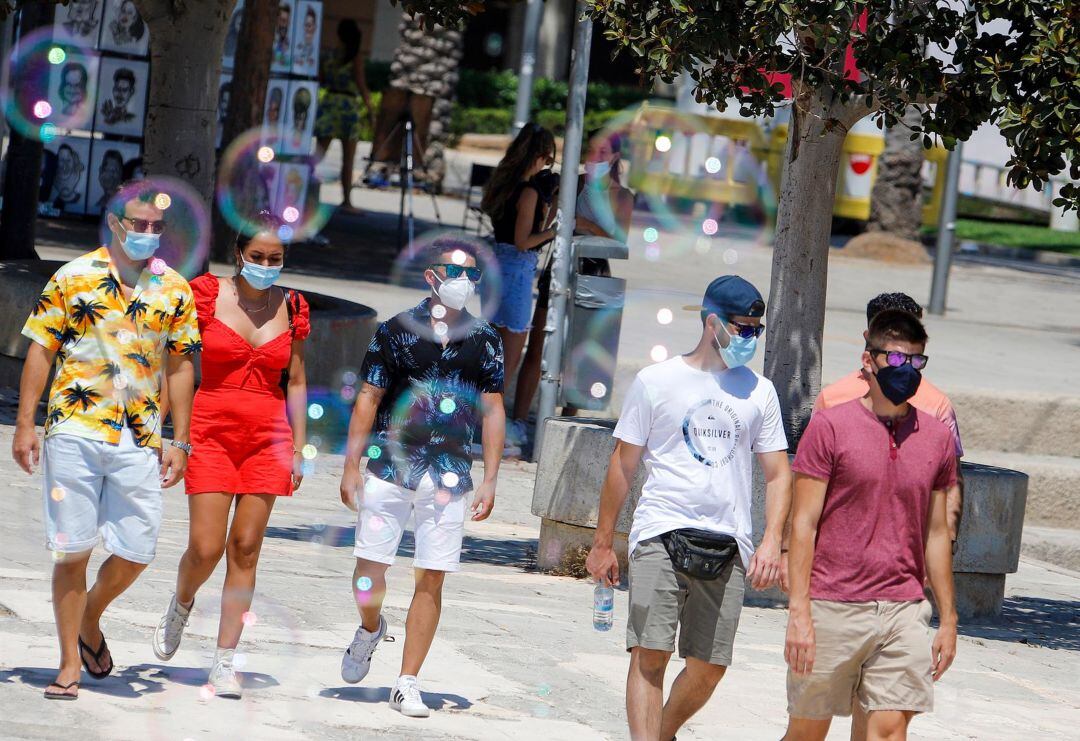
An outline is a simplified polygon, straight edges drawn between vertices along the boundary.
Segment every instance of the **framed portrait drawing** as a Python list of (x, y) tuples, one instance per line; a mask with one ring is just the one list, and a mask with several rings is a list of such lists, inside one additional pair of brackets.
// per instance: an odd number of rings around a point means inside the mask
[(125, 173), (131, 170), (140, 161), (141, 147), (138, 143), (121, 142), (101, 139), (92, 142), (87, 191), (88, 195), (86, 213), (101, 214), (110, 199), (125, 180)]
[(133, 0), (105, 0), (103, 22), (99, 45), (102, 50), (138, 56), (146, 56), (148, 52), (149, 30), (139, 13)]
[(238, 0), (230, 18), (225, 40), (222, 65), (223, 69), (231, 70), (234, 66), (235, 56), (239, 37), (239, 33), (244, 2), (243, 0)]
[(87, 190), (90, 166), (90, 139), (75, 137), (58, 137), (44, 145), (40, 198), (47, 212), (55, 213), (82, 214), (86, 213)]
[(56, 5), (53, 27), (54, 40), (59, 43), (63, 42), (86, 49), (97, 49), (102, 24), (104, 0), (70, 0), (67, 5)]
[(108, 57), (101, 59), (94, 131), (108, 134), (141, 137), (143, 132), (146, 107), (148, 80), (148, 62)]
[(61, 129), (73, 129), (90, 130), (93, 122), (100, 56), (69, 50), (62, 64), (50, 65), (49, 89), (48, 100), (52, 110), (47, 119)]
[(294, 18), (296, 2), (292, 0), (280, 0), (273, 35), (271, 65), (271, 72), (289, 72), (291, 68)]
[(282, 152), (286, 154), (309, 154), (311, 150), (316, 111), (318, 86), (317, 82), (293, 80), (289, 86), (285, 115), (285, 126), (282, 135)]
[(228, 73), (223, 73), (220, 78), (217, 100), (215, 147), (221, 148), (224, 123), (227, 113), (229, 102), (231, 98), (232, 80), (232, 75)]
[(288, 95), (289, 81), (284, 79), (271, 79), (268, 84), (267, 92), (264, 105), (263, 134), (263, 141), (269, 144), (277, 151), (281, 151), (280, 144), (286, 118), (286, 107), (288, 103)]
[[(303, 222), (303, 218), (310, 179), (311, 167), (305, 162), (288, 162), (282, 163), (279, 174), (279, 189), (275, 204), (275, 214), (291, 226), (296, 226)], [(291, 214), (287, 213), (288, 208), (296, 208), (296, 215), (290, 218)]]
[(322, 19), (322, 3), (309, 0), (297, 1), (294, 23), (294, 39), (292, 55), (292, 73), (304, 77), (317, 77), (319, 72), (319, 56)]

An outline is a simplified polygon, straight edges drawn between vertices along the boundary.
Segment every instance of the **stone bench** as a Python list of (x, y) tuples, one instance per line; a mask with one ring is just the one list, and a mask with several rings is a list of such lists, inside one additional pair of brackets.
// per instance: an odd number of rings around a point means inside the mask
[[(306, 344), (305, 355), (306, 374), (309, 388), (339, 389), (341, 370), (348, 368), (359, 369), (369, 342), (377, 327), (376, 311), (372, 308), (333, 296), (304, 292), (311, 309), (312, 333)], [(22, 364), (29, 341), (20, 334), (26, 317), (48, 279), (63, 263), (57, 261), (27, 260), (0, 263), (0, 387), (18, 388)]]
[[(541, 569), (557, 568), (580, 547), (591, 547), (598, 514), (600, 491), (614, 445), (614, 420), (567, 418), (548, 419), (538, 466), (531, 511), (542, 519), (537, 562)], [(958, 541), (958, 550), (953, 559), (958, 612), (964, 619), (998, 616), (1004, 596), (1005, 575), (1017, 571), (1027, 489), (1027, 475), (1016, 471), (964, 462), (965, 495), (963, 516)], [(644, 467), (636, 473), (629, 495), (616, 524), (615, 548), (623, 575), (627, 574), (626, 561), (627, 535), (644, 479)], [(764, 531), (764, 479), (755, 464), (753, 490), (753, 540), (758, 543)], [(778, 603), (785, 599), (778, 589), (764, 592), (748, 592), (748, 601)]]

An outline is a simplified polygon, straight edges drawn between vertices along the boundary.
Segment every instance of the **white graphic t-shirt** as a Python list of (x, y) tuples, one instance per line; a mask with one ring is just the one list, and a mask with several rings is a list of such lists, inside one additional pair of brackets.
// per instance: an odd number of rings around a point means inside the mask
[(772, 382), (745, 367), (712, 372), (694, 369), (680, 356), (640, 370), (629, 391), (613, 435), (624, 442), (645, 447), (644, 461), (647, 477), (633, 519), (629, 540), (631, 553), (640, 541), (680, 528), (697, 528), (732, 536), (737, 540), (744, 567), (748, 567), (753, 552), (751, 515), (752, 453), (765, 453), (788, 449), (777, 396)]

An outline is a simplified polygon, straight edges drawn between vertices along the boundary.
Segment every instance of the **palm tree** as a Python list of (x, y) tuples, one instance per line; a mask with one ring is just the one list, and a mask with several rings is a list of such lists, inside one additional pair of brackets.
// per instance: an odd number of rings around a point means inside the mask
[(178, 318), (182, 317), (186, 308), (186, 303), (184, 298), (185, 297), (181, 296), (176, 299), (176, 303), (173, 312), (173, 317)]
[(143, 400), (143, 412), (149, 417), (157, 416), (160, 410), (159, 405), (151, 398), (148, 397)]
[(113, 430), (118, 431), (122, 430), (123, 424), (113, 418), (101, 417), (98, 420), (100, 424)]
[(98, 376), (111, 380), (121, 375), (122, 371), (119, 365), (115, 362), (110, 360), (105, 362)]
[(176, 340), (171, 337), (166, 339), (164, 347), (166, 354), (171, 354), (175, 352), (177, 345)]
[(48, 309), (48, 307), (53, 305), (49, 292), (42, 292), (34, 306), (32, 314), (35, 316), (42, 313)]
[(99, 281), (98, 288), (114, 298), (118, 298), (120, 293), (120, 282), (110, 273), (104, 277)]
[(136, 321), (137, 321), (144, 315), (148, 308), (148, 304), (137, 298), (133, 298), (127, 308), (126, 315)]
[(49, 411), (45, 421), (45, 427), (48, 428), (60, 422), (63, 416), (63, 410), (59, 407), (54, 407)]
[(132, 352), (125, 354), (125, 357), (141, 366), (148, 369), (151, 368), (151, 364), (145, 353)]
[(75, 303), (71, 311), (72, 318), (77, 324), (84, 325), (93, 325), (105, 316), (102, 312), (108, 307), (96, 301), (90, 301), (80, 298)]
[(185, 342), (181, 351), (183, 355), (192, 355), (201, 352), (203, 348), (203, 343), (199, 340)]
[(66, 388), (63, 392), (65, 399), (65, 405), (74, 413), (76, 407), (81, 406), (84, 412), (96, 405), (102, 396), (91, 387), (83, 387), (80, 383), (76, 382), (72, 387)]

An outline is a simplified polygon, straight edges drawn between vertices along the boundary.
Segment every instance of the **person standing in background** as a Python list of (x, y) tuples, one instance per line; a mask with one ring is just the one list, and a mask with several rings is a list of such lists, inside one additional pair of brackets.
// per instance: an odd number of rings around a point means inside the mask
[(374, 130), (375, 110), (366, 80), (364, 61), (361, 51), (362, 35), (360, 28), (354, 20), (347, 18), (339, 22), (337, 33), (340, 45), (336, 51), (321, 61), (319, 104), (314, 130), (317, 143), (317, 159), (322, 160), (334, 138), (342, 142), (342, 159), (340, 177), (343, 193), (342, 208), (355, 210), (351, 197), (354, 163), (357, 143), (361, 137), (365, 122)]

